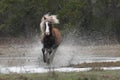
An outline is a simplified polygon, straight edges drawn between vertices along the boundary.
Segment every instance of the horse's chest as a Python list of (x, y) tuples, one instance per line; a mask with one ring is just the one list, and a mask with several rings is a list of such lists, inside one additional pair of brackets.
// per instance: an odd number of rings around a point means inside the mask
[(53, 46), (55, 43), (55, 38), (52, 36), (46, 36), (44, 39), (44, 46), (48, 48)]

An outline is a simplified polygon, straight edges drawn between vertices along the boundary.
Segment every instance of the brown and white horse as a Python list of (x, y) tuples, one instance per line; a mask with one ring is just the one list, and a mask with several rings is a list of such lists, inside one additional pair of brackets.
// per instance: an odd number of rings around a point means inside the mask
[(49, 59), (47, 55), (50, 55), (53, 51), (54, 49), (55, 51), (60, 44), (62, 40), (61, 34), (59, 30), (56, 28), (54, 28), (54, 24), (59, 24), (59, 20), (58, 20), (56, 15), (51, 15), (47, 14), (43, 16), (40, 24), (41, 32), (42, 32), (41, 35), (41, 41), (43, 45), (42, 51), (43, 55), (43, 59), (45, 63), (46, 62), (49, 63)]

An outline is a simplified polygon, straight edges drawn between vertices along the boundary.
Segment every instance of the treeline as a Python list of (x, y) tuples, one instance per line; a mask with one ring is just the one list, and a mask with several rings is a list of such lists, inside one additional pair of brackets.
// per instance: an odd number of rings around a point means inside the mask
[(31, 37), (35, 35), (40, 33), (39, 24), (43, 15), (49, 12), (52, 14), (57, 14), (60, 20), (60, 24), (56, 26), (58, 26), (58, 28), (62, 30), (63, 34), (67, 31), (65, 30), (71, 30), (69, 31), (75, 30), (75, 33), (79, 35), (76, 36), (86, 36), (94, 41), (94, 40), (101, 39), (118, 40), (116, 41), (120, 42), (120, 0), (0, 0), (0, 36), (16, 36), (16, 37), (20, 36)]

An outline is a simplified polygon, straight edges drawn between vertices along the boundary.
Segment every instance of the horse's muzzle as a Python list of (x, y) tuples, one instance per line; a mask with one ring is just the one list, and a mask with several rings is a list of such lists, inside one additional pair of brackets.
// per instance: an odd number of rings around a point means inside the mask
[(44, 33), (47, 35), (50, 35), (50, 33), (48, 32)]

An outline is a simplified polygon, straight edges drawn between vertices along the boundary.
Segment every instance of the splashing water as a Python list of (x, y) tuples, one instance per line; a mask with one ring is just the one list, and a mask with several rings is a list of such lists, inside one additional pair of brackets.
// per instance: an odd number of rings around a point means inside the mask
[[(78, 43), (85, 44), (87, 44), (87, 42), (80, 38), (76, 37), (72, 34), (67, 34), (63, 40), (63, 41), (59, 47), (58, 48), (56, 52), (53, 60), (50, 66), (56, 67), (67, 66), (71, 65), (72, 64), (76, 64), (94, 62), (107, 62), (120, 61), (120, 51), (119, 53), (120, 46), (118, 45), (112, 45), (96, 46), (92, 45), (88, 46), (82, 46)], [(19, 67), (29, 66), (40, 67), (44, 68), (48, 66), (43, 62), (42, 53), (41, 51), (42, 45), (39, 40), (40, 39), (36, 39), (36, 42), (31, 44), (33, 45), (32, 46), (28, 45), (24, 46), (17, 45), (12, 44), (12, 48), (11, 45), (9, 49), (7, 46), (7, 50), (11, 50), (8, 52), (13, 52), (12, 56), (11, 54), (6, 56), (0, 56), (0, 60), (1, 68), (6, 66), (9, 67), (11, 66), (16, 67), (14, 66), (18, 67), (21, 66)], [(14, 55), (14, 53), (15, 51), (16, 55)]]

